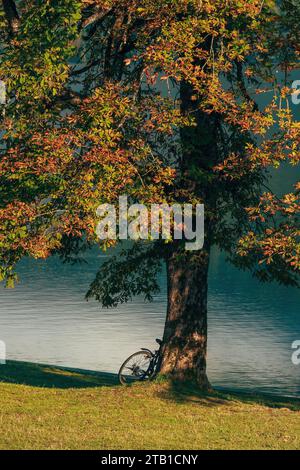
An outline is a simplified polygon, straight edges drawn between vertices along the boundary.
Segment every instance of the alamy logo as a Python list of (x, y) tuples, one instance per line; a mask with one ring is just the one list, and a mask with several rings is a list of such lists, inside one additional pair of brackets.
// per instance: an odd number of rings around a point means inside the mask
[(0, 340), (0, 365), (5, 365), (6, 363), (6, 346), (5, 342)]
[(292, 363), (295, 365), (300, 365), (300, 340), (297, 340), (292, 343), (292, 349), (296, 349), (295, 350), (292, 355)]
[(0, 81), (0, 105), (2, 105), (6, 104), (6, 86), (5, 81), (4, 83), (1, 79)]
[(300, 80), (297, 80), (293, 82), (292, 85), (293, 92), (292, 93), (292, 101), (294, 105), (299, 105), (300, 103)]
[(185, 248), (190, 251), (199, 250), (203, 247), (204, 241), (204, 204), (197, 204), (195, 207), (191, 204), (174, 204), (171, 206), (167, 204), (152, 204), (149, 208), (143, 204), (135, 204), (128, 206), (128, 200), (127, 196), (120, 196), (118, 208), (111, 204), (103, 204), (99, 206), (96, 212), (100, 220), (97, 226), (96, 231), (97, 235), (100, 240), (114, 240), (118, 239), (123, 240), (155, 240), (159, 239), (168, 240), (185, 240)]

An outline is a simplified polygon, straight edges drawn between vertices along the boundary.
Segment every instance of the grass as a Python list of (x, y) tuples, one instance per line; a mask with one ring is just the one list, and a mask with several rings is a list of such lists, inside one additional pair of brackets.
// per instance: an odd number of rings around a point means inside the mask
[(0, 449), (179, 449), (300, 449), (300, 400), (213, 392), (209, 395), (202, 395), (190, 386), (184, 388), (167, 383), (136, 384), (130, 387), (118, 387), (115, 375), (88, 372), (36, 364), (9, 361), (6, 365), (0, 366), (0, 387), (1, 401), (0, 422), (2, 431), (0, 435)]

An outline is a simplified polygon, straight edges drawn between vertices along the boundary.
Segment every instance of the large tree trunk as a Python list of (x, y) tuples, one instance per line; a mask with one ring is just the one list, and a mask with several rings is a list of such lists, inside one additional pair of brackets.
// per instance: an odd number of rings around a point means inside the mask
[(163, 340), (162, 359), (160, 372), (175, 380), (196, 382), (202, 390), (208, 390), (209, 384), (206, 373), (207, 333), (207, 281), (209, 262), (209, 249), (205, 248), (200, 251), (190, 251), (180, 252), (176, 250), (170, 256), (167, 264), (168, 282), (168, 302), (167, 315)]
[[(168, 300), (167, 315), (163, 340), (162, 357), (160, 372), (176, 380), (196, 382), (202, 390), (208, 390), (209, 384), (206, 373), (207, 333), (207, 282), (210, 253), (212, 222), (206, 214), (205, 227), (205, 242), (202, 251), (184, 251), (184, 247), (173, 244), (172, 252), (167, 261), (168, 281)], [(218, 118), (213, 114), (205, 114), (199, 110), (199, 103), (193, 99), (195, 93), (192, 86), (184, 81), (180, 85), (181, 109), (183, 114), (195, 116), (196, 126), (181, 129), (182, 159), (180, 163), (181, 177), (179, 187), (187, 190), (189, 194), (193, 193), (210, 209), (215, 207), (215, 196), (211, 188), (210, 176), (218, 155), (217, 140)], [(206, 178), (195, 178), (193, 168), (198, 168)], [(209, 214), (210, 210), (205, 213)]]
[(18, 32), (20, 20), (16, 6), (14, 0), (2, 0), (3, 7), (5, 14), (6, 18), (8, 22), (10, 33), (12, 35), (16, 34)]

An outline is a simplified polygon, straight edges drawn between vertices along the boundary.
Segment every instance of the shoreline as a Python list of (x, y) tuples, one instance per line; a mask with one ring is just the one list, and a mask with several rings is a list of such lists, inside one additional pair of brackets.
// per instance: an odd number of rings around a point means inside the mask
[[(4, 373), (6, 371), (1, 367), (7, 367), (11, 370), (15, 369), (19, 372), (23, 368), (30, 370), (34, 374), (47, 370), (51, 374), (57, 374), (57, 371), (65, 372), (68, 377), (81, 378), (86, 384), (90, 378), (94, 384), (98, 383), (98, 386), (109, 385), (114, 385), (119, 386), (118, 378), (118, 374), (113, 372), (101, 371), (92, 370), (53, 364), (14, 360), (7, 360), (6, 364), (0, 365), (0, 383), (5, 382), (7, 378), (10, 379), (7, 383), (21, 383), (17, 381), (13, 381), (13, 377)], [(300, 402), (300, 391), (298, 396), (272, 393), (242, 388), (230, 388), (219, 386), (213, 386), (213, 390), (217, 393), (256, 399), (262, 398), (276, 401), (287, 400), (293, 402)], [(44, 387), (48, 385), (37, 385), (36, 386)], [(91, 379), (96, 379), (96, 382)], [(21, 384), (26, 385), (26, 383), (22, 383)]]

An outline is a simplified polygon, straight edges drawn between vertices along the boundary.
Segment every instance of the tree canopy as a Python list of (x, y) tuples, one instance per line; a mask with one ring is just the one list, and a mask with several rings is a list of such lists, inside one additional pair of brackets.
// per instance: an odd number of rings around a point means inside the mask
[[(300, 127), (291, 105), (293, 73), (299, 66), (300, 44), (300, 7), (297, 1), (249, 0), (30, 0), (3, 0), (0, 27), (1, 52), (0, 77), (7, 86), (7, 103), (2, 107), (0, 161), (0, 274), (10, 287), (16, 278), (15, 265), (23, 257), (45, 258), (56, 252), (67, 260), (84, 245), (96, 242), (96, 209), (100, 203), (116, 201), (120, 194), (127, 194), (132, 200), (149, 204), (153, 202), (201, 202), (206, 206), (206, 238), (228, 253), (229, 258), (239, 267), (249, 269), (262, 280), (276, 279), (281, 282), (297, 284), (300, 270), (299, 182), (285, 195), (276, 195), (269, 187), (270, 169), (290, 164), (298, 175)], [(169, 247), (157, 241), (155, 250), (152, 243), (138, 246), (124, 256), (126, 269), (112, 292), (99, 282), (115, 271), (105, 270), (92, 286), (89, 293), (108, 305), (128, 299), (137, 292), (145, 291), (149, 297), (156, 288), (154, 261), (163, 258)], [(136, 283), (125, 282), (125, 275), (133, 277), (136, 269), (149, 270), (149, 282), (137, 287)]]

